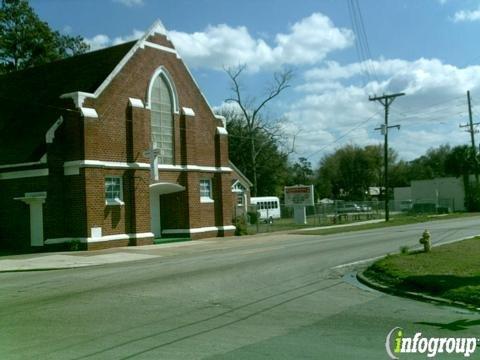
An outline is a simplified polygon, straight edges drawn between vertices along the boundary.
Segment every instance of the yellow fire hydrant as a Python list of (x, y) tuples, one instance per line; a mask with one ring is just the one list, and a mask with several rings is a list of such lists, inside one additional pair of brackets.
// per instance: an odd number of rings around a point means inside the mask
[(430, 252), (431, 248), (431, 236), (428, 230), (425, 230), (422, 235), (422, 236), (419, 241), (424, 247), (424, 252)]

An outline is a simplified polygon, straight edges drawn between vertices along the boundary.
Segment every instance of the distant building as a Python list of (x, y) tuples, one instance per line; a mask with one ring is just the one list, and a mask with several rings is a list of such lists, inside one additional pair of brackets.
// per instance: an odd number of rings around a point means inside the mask
[(465, 192), (462, 178), (449, 177), (447, 178), (437, 178), (429, 180), (413, 180), (410, 187), (404, 187), (394, 188), (395, 211), (405, 210), (405, 205), (407, 201), (411, 201), (411, 204), (419, 203), (422, 204), (434, 204), (438, 206), (447, 207), (454, 211), (465, 211)]
[(163, 25), (158, 21), (140, 40), (0, 76), (0, 248), (29, 249), (80, 241), (88, 250), (116, 246), (151, 244), (155, 238), (181, 236), (195, 238), (230, 235), (236, 230), (232, 223), (233, 201), (239, 201), (238, 195), (232, 193), (232, 168), (228, 156), (228, 136), (222, 119), (215, 115), (171, 42)]
[(250, 204), (250, 189), (253, 185), (250, 181), (234, 164), (230, 162), (230, 166), (233, 170), (232, 179), (232, 184), (231, 188), (234, 195), (234, 205), (233, 214), (235, 217), (244, 215), (248, 212), (248, 208)]

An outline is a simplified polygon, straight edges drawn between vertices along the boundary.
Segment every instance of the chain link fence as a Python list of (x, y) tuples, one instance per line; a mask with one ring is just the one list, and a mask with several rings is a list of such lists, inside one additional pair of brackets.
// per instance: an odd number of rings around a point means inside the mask
[(245, 224), (249, 233), (258, 233), (284, 230), (308, 227), (325, 226), (336, 224), (342, 224), (359, 221), (382, 218), (384, 215), (384, 202), (357, 202), (353, 203), (341, 201), (336, 201), (329, 204), (318, 204), (306, 207), (306, 224), (296, 224), (294, 218), (294, 208), (280, 203), (278, 207), (266, 208), (255, 205), (250, 205), (246, 209), (237, 207), (234, 208), (235, 223), (237, 226)]
[[(385, 201), (359, 201), (355, 202), (343, 201), (332, 201), (331, 203), (321, 204), (306, 207), (306, 224), (296, 224), (294, 218), (294, 208), (283, 204), (276, 207), (273, 203), (271, 207), (252, 205), (245, 207), (234, 206), (234, 212), (235, 224), (237, 228), (244, 227), (246, 233), (252, 234), (302, 228), (343, 224), (385, 218)], [(454, 206), (454, 199), (423, 199), (415, 201), (407, 200), (397, 201), (389, 200), (389, 209), (391, 216), (415, 216), (421, 214), (441, 214), (453, 212)]]

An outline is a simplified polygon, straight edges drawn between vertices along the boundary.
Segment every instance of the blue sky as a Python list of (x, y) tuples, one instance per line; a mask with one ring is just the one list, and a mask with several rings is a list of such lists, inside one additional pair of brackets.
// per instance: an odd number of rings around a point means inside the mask
[(48, 22), (52, 28), (74, 35), (81, 35), (96, 49), (139, 37), (157, 18), (163, 22), (182, 57), (190, 68), (212, 106), (219, 107), (230, 94), (228, 78), (221, 68), (245, 63), (249, 67), (242, 80), (248, 94), (260, 97), (274, 71), (286, 67), (294, 69), (295, 77), (291, 87), (267, 109), (267, 116), (282, 118), (286, 137), (297, 133), (293, 158), (304, 155), (315, 165), (322, 156), (347, 143), (363, 145), (380, 143), (383, 137), (374, 130), (383, 120), (383, 109), (380, 104), (368, 101), (368, 95), (404, 91), (407, 95), (396, 100), (392, 107), (390, 123), (401, 125), (401, 130), (390, 133), (391, 144), (403, 159), (410, 160), (422, 154), (428, 149), (448, 142), (453, 145), (468, 143), (470, 134), (462, 132), (458, 125), (467, 121), (466, 91), (471, 90), (474, 107), (474, 120), (478, 121), (480, 98), (480, 49), (477, 44), (480, 31), (480, 0), (358, 0), (370, 53), (369, 60), (356, 51), (356, 45), (366, 45), (352, 22), (347, 0), (109, 0), (32, 0), (31, 4), (42, 19)]

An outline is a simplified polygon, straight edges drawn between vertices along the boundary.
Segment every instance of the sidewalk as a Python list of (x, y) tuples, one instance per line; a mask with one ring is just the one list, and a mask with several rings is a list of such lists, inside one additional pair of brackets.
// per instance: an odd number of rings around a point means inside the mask
[[(284, 235), (292, 232), (292, 230), (275, 233), (262, 233), (248, 236), (224, 238), (215, 238), (191, 241), (169, 243), (136, 247), (124, 247), (93, 251), (58, 252), (15, 255), (0, 257), (0, 272), (36, 271), (66, 269), (135, 261), (152, 259), (170, 255), (173, 249), (200, 245), (211, 244), (215, 242), (236, 239), (245, 240), (261, 236), (267, 236)], [(318, 230), (318, 229), (342, 227), (380, 222), (385, 220), (371, 220), (369, 221), (359, 222), (347, 224), (327, 226), (302, 229), (302, 231)]]

